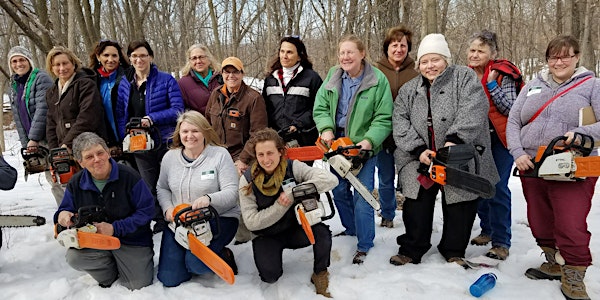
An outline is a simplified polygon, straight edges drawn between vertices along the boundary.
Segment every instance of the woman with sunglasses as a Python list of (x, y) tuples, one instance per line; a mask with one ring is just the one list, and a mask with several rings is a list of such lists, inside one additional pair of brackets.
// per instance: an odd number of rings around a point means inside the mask
[(303, 41), (297, 36), (286, 36), (279, 42), (278, 54), (272, 58), (269, 70), (266, 75), (262, 93), (266, 103), (269, 126), (277, 131), (285, 131), (280, 133), (286, 142), (295, 139), (301, 146), (314, 145), (318, 135), (312, 115), (316, 94), (322, 83), (322, 79), (312, 68), (312, 63), (309, 58)]

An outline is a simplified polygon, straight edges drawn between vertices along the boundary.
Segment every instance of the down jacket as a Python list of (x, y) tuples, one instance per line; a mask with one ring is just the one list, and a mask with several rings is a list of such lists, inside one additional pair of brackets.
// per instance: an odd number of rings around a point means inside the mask
[[(174, 77), (167, 73), (159, 71), (156, 65), (152, 64), (150, 72), (147, 79), (146, 86), (145, 107), (146, 115), (150, 117), (154, 125), (159, 129), (163, 143), (169, 141), (175, 129), (177, 118), (179, 113), (183, 112), (184, 106), (179, 87)], [(115, 110), (115, 115), (117, 126), (117, 131), (121, 141), (125, 136), (126, 125), (130, 119), (128, 107), (130, 100), (130, 94), (135, 72), (135, 68), (130, 68), (126, 73), (126, 80), (121, 80), (118, 89), (118, 97)]]
[[(435, 144), (439, 149), (449, 140), (455, 142), (456, 138), (466, 144), (479, 145), (486, 147), (480, 158), (480, 175), (495, 184), (499, 179), (491, 153), (490, 138), (487, 113), (490, 107), (483, 89), (474, 71), (467, 67), (451, 65), (447, 67), (433, 82), (430, 88), (431, 106), (435, 136)], [(397, 148), (395, 155), (395, 161), (400, 174), (402, 192), (407, 198), (416, 199), (420, 186), (417, 180), (419, 163), (419, 156), (428, 146), (428, 133), (427, 118), (428, 112), (426, 78), (418, 76), (401, 87), (394, 103), (393, 126), (393, 135)], [(446, 200), (448, 204), (477, 199), (477, 195), (449, 186), (445, 186)], [(474, 163), (470, 163), (469, 170), (474, 171)]]
[[(23, 99), (27, 104), (28, 113), (30, 117), (31, 126), (27, 135), (26, 130), (23, 126), (20, 118), (16, 88), (12, 88), (9, 96), (14, 119), (19, 137), (22, 147), (26, 147), (27, 143), (31, 140), (38, 141), (45, 140), (46, 134), (46, 122), (48, 106), (47, 107), (46, 96), (47, 90), (52, 87), (53, 82), (49, 75), (44, 71), (39, 69), (33, 69), (30, 76), (25, 86), (25, 92), (29, 91), (28, 95), (24, 94)], [(11, 82), (10, 87), (14, 86), (15, 80), (18, 75), (14, 74), (11, 78)]]

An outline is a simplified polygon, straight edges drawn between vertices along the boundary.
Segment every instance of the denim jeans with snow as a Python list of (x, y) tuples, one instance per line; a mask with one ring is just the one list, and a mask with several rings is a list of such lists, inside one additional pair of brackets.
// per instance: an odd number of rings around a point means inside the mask
[(496, 133), (491, 133), (491, 149), (496, 168), (500, 177), (500, 181), (495, 185), (496, 189), (496, 193), (494, 197), (490, 199), (479, 199), (478, 214), (480, 219), (481, 233), (490, 236), (492, 241), (492, 245), (510, 248), (511, 244), (511, 192), (508, 185), (514, 160), (512, 156), (501, 142)]
[(393, 220), (395, 216), (395, 211), (397, 206), (396, 202), (394, 181), (396, 173), (393, 152), (389, 154), (385, 148), (376, 155), (379, 182), (378, 191), (381, 208), (381, 214), (384, 219)]
[[(358, 192), (353, 193), (350, 189), (351, 185), (348, 180), (341, 178), (336, 172), (332, 170), (339, 180), (339, 185), (333, 189), (334, 202), (341, 220), (342, 225), (344, 226), (346, 235), (356, 235), (358, 239), (357, 250), (366, 252), (374, 246), (373, 242), (375, 235), (374, 210)], [(376, 160), (377, 157), (372, 157), (364, 164), (357, 177), (370, 192), (374, 187), (374, 176)]]

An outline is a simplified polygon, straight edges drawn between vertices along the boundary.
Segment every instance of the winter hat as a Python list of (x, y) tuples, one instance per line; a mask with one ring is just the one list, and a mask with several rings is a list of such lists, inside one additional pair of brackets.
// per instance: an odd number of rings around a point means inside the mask
[(11, 76), (13, 73), (11, 65), (11, 59), (15, 56), (22, 56), (26, 58), (29, 62), (31, 69), (35, 68), (34, 67), (33, 58), (31, 51), (30, 51), (26, 48), (22, 46), (16, 46), (12, 48), (11, 48), (8, 53), (8, 63)]
[(429, 34), (423, 38), (419, 46), (418, 50), (417, 59), (417, 63), (419, 62), (421, 57), (424, 55), (433, 53), (442, 55), (448, 58), (451, 58), (451, 54), (447, 43), (444, 36), (442, 34), (435, 33)]
[(243, 73), (244, 73), (243, 63), (242, 62), (239, 58), (235, 57), (229, 57), (222, 61), (222, 69), (229, 65), (232, 66)]

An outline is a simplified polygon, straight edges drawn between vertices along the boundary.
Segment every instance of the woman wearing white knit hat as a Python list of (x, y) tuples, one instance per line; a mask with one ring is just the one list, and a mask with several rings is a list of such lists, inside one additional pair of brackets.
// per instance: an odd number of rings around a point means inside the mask
[(472, 160), (465, 167), (471, 173), (476, 173), (493, 183), (499, 180), (490, 151), (490, 140), (487, 123), (488, 101), (474, 71), (467, 67), (451, 65), (451, 54), (444, 36), (440, 34), (429, 34), (422, 39), (417, 56), (418, 71), (422, 74), (401, 87), (394, 104), (393, 123), (393, 137), (398, 148), (395, 152), (397, 167), (400, 173), (402, 192), (406, 198), (403, 209), (403, 221), (407, 232), (398, 237), (397, 241), (400, 246), (398, 254), (391, 257), (390, 263), (396, 265), (420, 262), (424, 254), (430, 249), (434, 208), (437, 194), (441, 190), (442, 194), (443, 230), (441, 240), (437, 247), (440, 253), (449, 262), (456, 262), (464, 266), (463, 259), (477, 210), (477, 195), (448, 185), (443, 188), (429, 179), (427, 170), (431, 162), (431, 155), (441, 148), (462, 144), (482, 146), (484, 152), (475, 154), (480, 163), (477, 171)]

